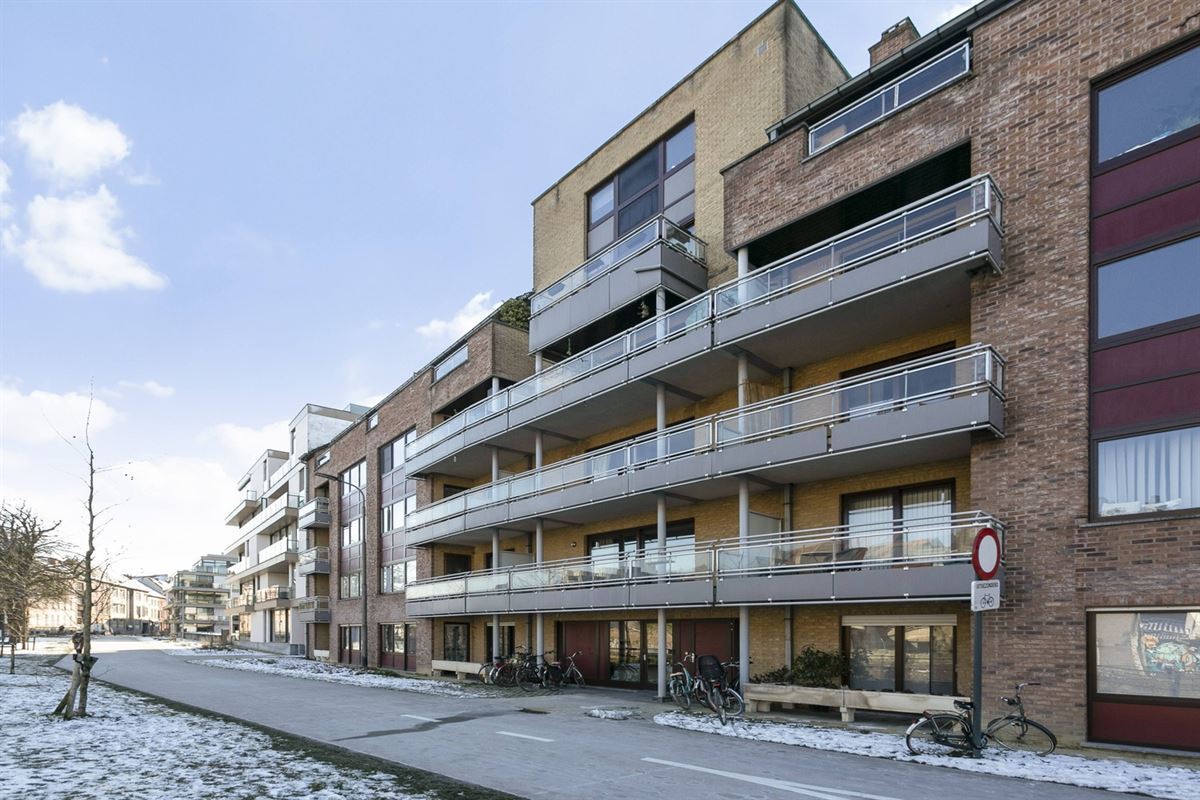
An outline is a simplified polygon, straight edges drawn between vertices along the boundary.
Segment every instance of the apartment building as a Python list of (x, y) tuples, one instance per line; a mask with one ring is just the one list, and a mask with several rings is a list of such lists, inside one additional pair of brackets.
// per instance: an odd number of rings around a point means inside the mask
[[(907, 19), (882, 34), (866, 72), (848, 80), (791, 3), (777, 4), (680, 85), (534, 202), (534, 283), (528, 344), (538, 369), (532, 377), (416, 437), (406, 448), (408, 474), (427, 477), (432, 501), (406, 516), (406, 546), (418, 546), (420, 579), (407, 587), (406, 616), (430, 620), (431, 669), (449, 669), (522, 644), (572, 653), (591, 682), (662, 689), (666, 662), (689, 650), (754, 661), (750, 674), (784, 665), (806, 644), (847, 655), (846, 684), (872, 702), (970, 694), (973, 640), (982, 633), (987, 703), (1019, 681), (1041, 681), (1030, 700), (1063, 739), (1200, 750), (1200, 345), (1200, 85), (1200, 19), (1190, 3), (988, 0), (922, 37)], [(1002, 534), (1004, 605), (974, 631), (969, 610), (971, 541), (983, 527)]]
[(139, 635), (154, 636), (159, 634), (161, 612), (166, 603), (166, 595), (159, 589), (153, 588), (145, 582), (133, 577), (128, 577), (121, 582), (112, 584), (109, 605), (108, 631), (114, 634)]
[(504, 392), (533, 373), (533, 360), (527, 352), (529, 297), (523, 296), (506, 301), (340, 434), (308, 455), (311, 500), (300, 510), (299, 527), (305, 540), (297, 570), (306, 599), (297, 601), (297, 626), (304, 626), (315, 658), (407, 670), (431, 671), (432, 627), (428, 621), (410, 618), (405, 607), (405, 588), (420, 575), (430, 575), (432, 554), (406, 542), (407, 517), (433, 496), (465, 491), (470, 485), (414, 477), (406, 466), (406, 448), (435, 422), (449, 420), (439, 431), (438, 447), (451, 449), (463, 434), (464, 424), (506, 397)]
[[(832, 405), (804, 413), (817, 437), (809, 480), (790, 472), (794, 522), (843, 523), (847, 538), (882, 516), (893, 530), (881, 547), (866, 541), (867, 555), (895, 566), (864, 571), (797, 578), (787, 599), (843, 594), (842, 582), (895, 574), (886, 606), (808, 605), (791, 610), (793, 637), (865, 648), (871, 657), (851, 685), (883, 685), (903, 692), (941, 672), (947, 688), (966, 691), (972, 632), (961, 599), (967, 588), (955, 521), (976, 514), (1004, 533), (1004, 602), (983, 619), (984, 696), (990, 704), (1016, 681), (1041, 681), (1030, 695), (1038, 713), (1065, 739), (1200, 750), (1200, 259), (1200, 17), (1193, 2), (987, 2), (921, 38), (906, 24), (889, 31), (870, 70), (771, 126), (769, 143), (726, 169), (726, 249), (745, 263), (745, 277), (714, 297), (713, 344), (733, 343), (774, 364), (790, 368), (797, 398), (828, 397)], [(868, 451), (869, 463), (833, 474)], [(768, 603), (785, 599), (776, 579)]]
[(229, 620), (226, 611), (229, 592), (226, 573), (235, 560), (223, 554), (210, 554), (202, 557), (191, 568), (178, 571), (174, 574), (167, 600), (167, 605), (170, 628), (169, 632), (172, 637), (208, 640), (226, 640), (230, 634)]
[(228, 571), (230, 635), (244, 647), (282, 654), (306, 654), (305, 625), (296, 625), (294, 605), (304, 597), (305, 582), (297, 580), (301, 560), (298, 534), (302, 514), (314, 509), (318, 504), (305, 505), (309, 478), (307, 456), (358, 420), (368, 408), (353, 404), (341, 410), (307, 403), (290, 421), (288, 451), (268, 449), (258, 457), (236, 484), (241, 497), (226, 519), (226, 524), (238, 528), (237, 536), (224, 553), (234, 561)]

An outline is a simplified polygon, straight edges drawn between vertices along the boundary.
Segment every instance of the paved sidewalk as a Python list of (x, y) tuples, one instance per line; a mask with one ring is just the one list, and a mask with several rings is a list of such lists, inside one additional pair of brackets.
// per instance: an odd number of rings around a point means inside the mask
[[(478, 698), (451, 698), (385, 689), (374, 689), (207, 667), (161, 652), (142, 642), (107, 642), (94, 673), (101, 680), (297, 735), (529, 798), (609, 798), (620, 796), (671, 798), (779, 798), (799, 796), (829, 800), (926, 800), (937, 797), (983, 800), (1112, 800), (1119, 795), (1096, 790), (967, 773), (956, 770), (758, 742), (734, 740), (656, 726), (649, 718), (664, 707), (633, 693), (590, 689), (553, 696)], [(643, 718), (617, 721), (586, 717), (589, 708), (638, 707)]]

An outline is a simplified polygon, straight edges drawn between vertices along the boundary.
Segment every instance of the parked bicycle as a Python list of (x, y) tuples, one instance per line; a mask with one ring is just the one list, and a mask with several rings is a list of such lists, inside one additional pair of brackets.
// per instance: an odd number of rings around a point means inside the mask
[(668, 692), (676, 704), (684, 710), (690, 709), (692, 698), (696, 695), (698, 684), (686, 667), (686, 662), (695, 660), (695, 653), (684, 653), (679, 661), (675, 662), (673, 670), (669, 677), (668, 684)]
[(532, 691), (539, 687), (552, 691), (557, 691), (563, 683), (563, 673), (558, 664), (547, 661), (545, 656), (554, 652), (548, 651), (543, 654), (530, 654), (525, 657), (517, 672), (516, 679), (517, 684), (523, 691)]
[(519, 665), (525, 655), (524, 651), (518, 648), (513, 654), (507, 657), (497, 656), (491, 662), (482, 664), (479, 673), (479, 679), (482, 683), (499, 686), (512, 686), (516, 684), (516, 677)]
[(732, 668), (735, 672), (738, 666), (736, 661), (721, 662), (716, 656), (704, 655), (697, 659), (697, 676), (707, 694), (706, 704), (715, 712), (723, 725), (733, 718), (742, 716), (744, 712), (744, 702), (741, 696), (732, 686), (733, 681), (729, 680)]
[(979, 747), (975, 746), (971, 716), (974, 705), (971, 701), (953, 701), (960, 713), (938, 713), (928, 711), (907, 729), (906, 746), (915, 755), (977, 755), (992, 742), (1007, 750), (1047, 755), (1055, 750), (1057, 743), (1055, 735), (1045, 726), (1026, 717), (1020, 691), (1027, 686), (1040, 686), (1037, 682), (1017, 683), (1014, 697), (1000, 697), (1013, 710), (1009, 713), (991, 720), (981, 733)]
[(573, 685), (578, 688), (585, 688), (586, 684), (583, 674), (576, 665), (574, 660), (576, 656), (582, 655), (582, 651), (577, 651), (566, 657), (568, 665), (562, 672), (563, 684)]

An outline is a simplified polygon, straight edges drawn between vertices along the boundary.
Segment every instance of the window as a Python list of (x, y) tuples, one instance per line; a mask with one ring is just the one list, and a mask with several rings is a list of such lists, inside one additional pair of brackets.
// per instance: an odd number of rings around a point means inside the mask
[(356, 546), (362, 540), (362, 518), (358, 517), (349, 521), (341, 526), (341, 532), (340, 547), (345, 548)]
[(466, 554), (452, 553), (443, 553), (443, 575), (452, 575), (471, 571), (471, 556)]
[(1096, 337), (1101, 338), (1128, 332), (1200, 314), (1200, 235), (1099, 267), (1097, 275), (1097, 310)]
[(381, 584), (380, 591), (384, 593), (396, 593), (403, 592), (406, 585), (416, 579), (416, 558), (405, 561), (386, 565), (381, 568)]
[(1155, 610), (1120, 612), (1097, 612), (1093, 614), (1093, 643), (1091, 657), (1095, 694), (1173, 699), (1200, 700), (1200, 608), (1181, 610)]
[(331, 453), (327, 451), (318, 457), (317, 463), (317, 467), (323, 466), (329, 462), (331, 458)]
[(970, 42), (963, 42), (950, 50), (918, 66), (903, 76), (864, 98), (853, 105), (811, 126), (809, 132), (809, 155), (814, 154), (924, 98), (967, 74), (970, 69)]
[(271, 620), (271, 642), (288, 642), (289, 638), (289, 611), (282, 609), (270, 610)]
[(860, 623), (846, 617), (843, 621), (843, 648), (850, 657), (848, 684), (852, 689), (936, 695), (950, 695), (955, 693), (955, 628), (953, 624), (924, 624), (918, 619), (902, 620), (908, 624), (889, 624), (883, 619)]
[(837, 556), (838, 560), (852, 561), (869, 560), (919, 560), (949, 554), (961, 549), (966, 544), (952, 542), (953, 483), (892, 489), (843, 496), (843, 520), (847, 530), (844, 544)]
[(588, 256), (594, 255), (660, 212), (681, 227), (686, 227), (692, 223), (694, 215), (694, 191), (695, 123), (690, 123), (656, 143), (619, 170), (616, 175), (588, 196)]
[(1107, 517), (1200, 508), (1200, 426), (1100, 441), (1097, 445), (1098, 474), (1097, 481), (1097, 510), (1100, 517)]
[(362, 571), (340, 576), (339, 585), (340, 592), (339, 597), (343, 599), (361, 598), (362, 586)]
[(436, 364), (434, 368), (433, 381), (439, 381), (455, 369), (465, 363), (468, 358), (468, 348), (466, 344), (463, 345)]
[[(845, 388), (840, 393), (842, 409), (847, 412), (882, 411), (892, 411), (896, 401), (929, 395), (952, 389), (955, 384), (955, 365), (952, 361), (917, 368), (905, 373)], [(948, 342), (940, 345), (842, 372), (841, 378), (846, 379), (860, 376), (874, 371), (897, 366), (954, 349), (954, 342)]]
[(339, 661), (348, 662), (353, 658), (357, 658), (361, 653), (361, 634), (362, 630), (361, 626), (341, 626), (339, 629)]
[(1097, 92), (1097, 117), (1096, 136), (1097, 164), (1132, 152), (1174, 134), (1200, 125), (1200, 46), (1165, 59)]
[(377, 412), (370, 415), (368, 419), (367, 426), (367, 430), (372, 430), (379, 425), (379, 415)]
[(464, 662), (469, 661), (469, 625), (464, 623), (444, 623), (443, 656), (444, 660)]

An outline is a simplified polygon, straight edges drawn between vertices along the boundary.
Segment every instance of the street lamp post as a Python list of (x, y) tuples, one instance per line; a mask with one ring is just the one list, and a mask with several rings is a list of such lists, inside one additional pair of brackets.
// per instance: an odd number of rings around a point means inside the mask
[[(360, 645), (361, 653), (361, 666), (366, 669), (368, 665), (367, 643), (368, 639), (368, 610), (367, 587), (368, 579), (366, 517), (366, 500), (365, 493), (362, 488), (348, 481), (344, 481), (340, 476), (318, 472), (317, 476), (334, 481), (339, 485), (343, 483), (358, 492), (362, 505), (361, 515), (362, 521), (360, 536), (360, 543), (362, 555), (362, 576), (360, 582), (360, 591), (362, 611), (362, 629)], [(340, 528), (342, 524), (340, 498), (341, 494), (339, 490), (338, 497), (339, 549), (340, 551)]]

